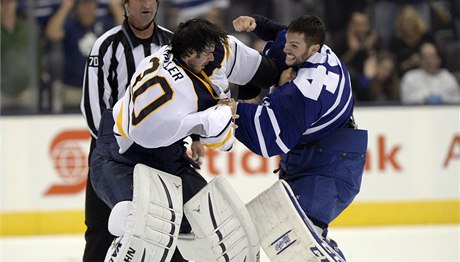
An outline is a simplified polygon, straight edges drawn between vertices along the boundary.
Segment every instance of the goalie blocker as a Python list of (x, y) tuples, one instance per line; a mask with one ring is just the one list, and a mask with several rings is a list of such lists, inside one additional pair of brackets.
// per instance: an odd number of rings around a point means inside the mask
[(249, 212), (255, 224), (261, 242), (261, 246), (271, 261), (280, 262), (298, 261), (345, 262), (345, 258), (333, 240), (326, 239), (316, 232), (314, 225), (301, 208), (290, 187), (285, 181), (280, 179), (272, 186), (263, 192), (246, 205)]

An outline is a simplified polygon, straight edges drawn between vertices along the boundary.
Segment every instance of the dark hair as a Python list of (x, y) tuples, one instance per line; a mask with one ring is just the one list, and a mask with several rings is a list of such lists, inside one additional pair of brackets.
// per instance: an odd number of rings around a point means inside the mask
[(326, 35), (325, 28), (324, 24), (318, 17), (309, 15), (304, 15), (292, 21), (288, 27), (288, 32), (291, 32), (304, 34), (305, 39), (308, 46), (315, 44), (319, 44), (321, 46), (324, 44)]
[(220, 43), (223, 43), (227, 37), (225, 33), (220, 29), (209, 21), (205, 19), (199, 18), (195, 18), (179, 24), (178, 28), (173, 37), (171, 41), (172, 48), (172, 52), (175, 58), (179, 58), (186, 56), (190, 54), (194, 51), (199, 54), (211, 46), (216, 46)]

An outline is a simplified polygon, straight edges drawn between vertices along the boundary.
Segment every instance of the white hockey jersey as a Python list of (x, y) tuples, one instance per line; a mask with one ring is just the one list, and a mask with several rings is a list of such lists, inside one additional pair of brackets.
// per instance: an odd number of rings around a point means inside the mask
[(250, 81), (256, 72), (261, 62), (262, 58), (258, 51), (247, 46), (236, 38), (228, 34), (227, 38), (227, 42), (221, 45), (215, 46), (214, 56), (214, 60), (207, 65), (204, 70), (205, 74), (211, 79), (212, 83), (222, 89), (229, 97), (229, 82), (239, 85), (245, 85)]
[(234, 135), (230, 107), (223, 105), (216, 105), (219, 98), (226, 96), (219, 90), (214, 90), (210, 84), (187, 69), (173, 61), (170, 46), (165, 46), (158, 51), (141, 62), (132, 78), (130, 86), (122, 99), (115, 104), (113, 112), (115, 123), (114, 130), (120, 149), (120, 153), (124, 152), (134, 143), (146, 148), (155, 148), (168, 146), (192, 134), (199, 134), (202, 138), (202, 143), (209, 148), (225, 150), (230, 149), (234, 140)]

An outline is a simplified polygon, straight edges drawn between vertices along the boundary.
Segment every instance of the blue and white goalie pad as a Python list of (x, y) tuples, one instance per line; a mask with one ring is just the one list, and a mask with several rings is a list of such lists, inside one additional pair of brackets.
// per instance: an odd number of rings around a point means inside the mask
[(115, 230), (125, 233), (114, 240), (106, 255), (105, 262), (116, 262), (129, 261), (133, 262), (150, 261), (170, 261), (176, 248), (179, 230), (183, 214), (182, 183), (180, 178), (138, 163), (134, 168), (133, 181), (134, 193), (131, 208), (124, 214), (114, 212), (116, 205), (110, 216), (121, 216), (121, 218), (112, 218), (108, 221), (119, 221), (126, 217), (126, 224), (122, 230)]
[(190, 260), (212, 262), (218, 261), (247, 262), (258, 262), (260, 259), (260, 250), (259, 239), (255, 227), (245, 206), (226, 179), (218, 175), (205, 187), (184, 205), (184, 212), (192, 227), (193, 234), (183, 235), (179, 235), (178, 248), (184, 258)]
[(345, 262), (344, 257), (325, 241), (323, 237), (316, 232), (315, 227), (311, 221), (306, 215), (298, 203), (289, 185), (283, 180), (278, 180), (275, 184), (263, 192), (246, 205), (251, 216), (254, 222), (261, 241), (261, 246), (271, 261), (280, 262), (304, 261), (333, 262)]

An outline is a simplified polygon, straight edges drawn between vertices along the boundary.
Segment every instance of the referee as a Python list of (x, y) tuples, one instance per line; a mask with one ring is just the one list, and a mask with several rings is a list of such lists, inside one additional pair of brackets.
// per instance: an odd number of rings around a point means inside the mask
[[(88, 161), (95, 147), (99, 123), (103, 110), (112, 107), (123, 96), (131, 78), (135, 72), (136, 66), (141, 60), (155, 52), (162, 46), (168, 44), (173, 35), (171, 31), (157, 25), (155, 21), (159, 0), (121, 0), (125, 14), (125, 18), (122, 25), (112, 28), (96, 40), (87, 61), (85, 72), (81, 109), (90, 131), (92, 137)], [(86, 244), (83, 257), (83, 262), (91, 262), (104, 261), (107, 250), (114, 238), (108, 231), (107, 225), (110, 212), (109, 208), (96, 194), (90, 182), (90, 172), (88, 173), (85, 204), (85, 223), (87, 227), (85, 234)], [(179, 258), (175, 261), (186, 261)]]

